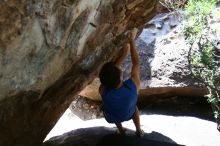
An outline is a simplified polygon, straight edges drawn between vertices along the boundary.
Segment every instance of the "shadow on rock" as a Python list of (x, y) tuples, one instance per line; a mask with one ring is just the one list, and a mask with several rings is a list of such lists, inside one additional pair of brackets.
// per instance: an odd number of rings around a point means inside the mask
[(122, 136), (115, 134), (108, 134), (102, 137), (102, 139), (98, 142), (96, 146), (181, 146), (177, 144), (169, 138), (161, 134), (156, 132), (153, 132), (149, 134), (146, 134), (142, 137), (140, 138), (133, 134), (128, 134), (124, 136)]
[(142, 137), (140, 138), (136, 136), (134, 131), (127, 129), (126, 134), (125, 136), (121, 136), (117, 134), (116, 133), (116, 129), (114, 128), (100, 127), (93, 127), (91, 128), (85, 128), (74, 130), (70, 132), (63, 134), (64, 135), (54, 137), (44, 143), (44, 146), (147, 146), (145, 145), (154, 146), (179, 146), (173, 140), (157, 132), (147, 133)]

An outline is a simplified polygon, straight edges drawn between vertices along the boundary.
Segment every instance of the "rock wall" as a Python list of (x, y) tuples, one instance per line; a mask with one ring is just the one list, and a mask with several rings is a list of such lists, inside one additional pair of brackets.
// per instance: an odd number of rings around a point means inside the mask
[[(162, 102), (169, 99), (172, 96), (192, 97), (199, 98), (207, 94), (207, 89), (191, 75), (191, 72), (189, 68), (188, 56), (189, 48), (185, 40), (183, 33), (183, 26), (178, 17), (172, 13), (163, 13), (156, 15), (153, 19), (146, 23), (142, 32), (136, 41), (137, 48), (139, 55), (141, 64), (140, 68), (141, 82), (141, 89), (139, 94), (139, 98), (140, 102), (146, 101), (147, 103), (156, 102)], [(98, 88), (100, 83), (98, 79), (96, 79), (79, 94), (83, 96), (87, 97), (93, 100), (101, 100), (100, 96), (97, 90), (93, 90)], [(132, 57), (128, 56), (123, 65), (123, 75), (124, 79), (130, 78), (131, 64), (131, 58)], [(219, 17), (213, 14), (213, 16), (210, 21), (211, 26), (217, 31), (220, 26), (220, 21)], [(220, 33), (217, 33), (216, 36), (210, 36), (210, 38), (218, 48), (218, 42)]]
[[(182, 32), (182, 28), (181, 23), (178, 18), (174, 13), (162, 13), (157, 15), (153, 19), (146, 23), (142, 32), (136, 41), (136, 44), (141, 64), (140, 67), (141, 85), (141, 89), (139, 95), (141, 98), (141, 100), (150, 100), (154, 96), (153, 101), (163, 101), (164, 97), (173, 96), (191, 96), (200, 97), (207, 93), (204, 88), (197, 88), (192, 86), (199, 86), (196, 80), (192, 78), (191, 73), (189, 69), (188, 58), (188, 52), (189, 48), (187, 46)], [(80, 95), (96, 100), (101, 100), (98, 91), (92, 89), (98, 88), (100, 80), (96, 79), (80, 93)], [(123, 69), (123, 76), (124, 80), (129, 79), (132, 64), (130, 54), (123, 64), (122, 71)]]
[(74, 98), (74, 96), (90, 82), (95, 78), (101, 65), (116, 56), (118, 51), (127, 39), (126, 35), (129, 29), (135, 27), (142, 28), (146, 21), (150, 20), (157, 12), (160, 8), (157, 0), (119, 0), (121, 1), (111, 0), (106, 1), (98, 0), (90, 1), (86, 0), (8, 0), (6, 1), (0, 1), (0, 138), (0, 145), (9, 146), (15, 145), (24, 146), (39, 146), (47, 134)]

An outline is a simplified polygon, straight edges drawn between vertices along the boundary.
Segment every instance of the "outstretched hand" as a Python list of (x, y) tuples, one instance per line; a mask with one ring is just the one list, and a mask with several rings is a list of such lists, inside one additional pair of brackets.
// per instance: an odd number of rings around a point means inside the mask
[(119, 53), (118, 58), (116, 58), (115, 65), (115, 67), (116, 65), (119, 69), (120, 67), (127, 56), (129, 51), (129, 44), (125, 44), (122, 49), (121, 49)]
[(137, 35), (138, 30), (139, 29), (135, 28), (131, 30), (129, 38), (131, 39), (129, 40), (135, 40)]

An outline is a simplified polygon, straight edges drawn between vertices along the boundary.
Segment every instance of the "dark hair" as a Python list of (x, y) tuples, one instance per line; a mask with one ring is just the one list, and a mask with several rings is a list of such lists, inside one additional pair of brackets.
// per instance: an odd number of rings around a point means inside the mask
[(109, 62), (105, 64), (104, 64), (99, 74), (99, 77), (102, 85), (103, 85), (107, 88), (114, 88), (120, 83), (120, 79), (121, 73), (120, 69), (115, 66), (113, 62)]

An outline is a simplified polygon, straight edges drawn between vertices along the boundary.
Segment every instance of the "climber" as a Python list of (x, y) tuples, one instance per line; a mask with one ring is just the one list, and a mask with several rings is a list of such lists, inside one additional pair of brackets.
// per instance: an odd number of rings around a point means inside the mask
[(119, 134), (125, 135), (125, 130), (121, 123), (128, 120), (133, 119), (134, 124), (136, 128), (136, 135), (140, 137), (144, 134), (143, 130), (140, 128), (140, 124), (139, 111), (136, 105), (137, 101), (137, 97), (140, 86), (140, 65), (138, 53), (137, 53), (135, 44), (135, 40), (137, 32), (137, 28), (131, 31), (129, 38), (130, 50), (132, 65), (131, 76), (128, 80), (124, 81), (121, 80), (121, 72), (120, 67), (122, 63), (127, 56), (129, 50), (129, 46), (128, 44), (124, 47), (122, 49), (119, 56), (115, 62), (109, 62), (104, 65), (101, 70), (99, 74), (99, 79), (100, 77), (101, 84), (99, 88), (99, 92), (102, 98), (103, 112), (105, 118), (107, 122), (116, 124)]

